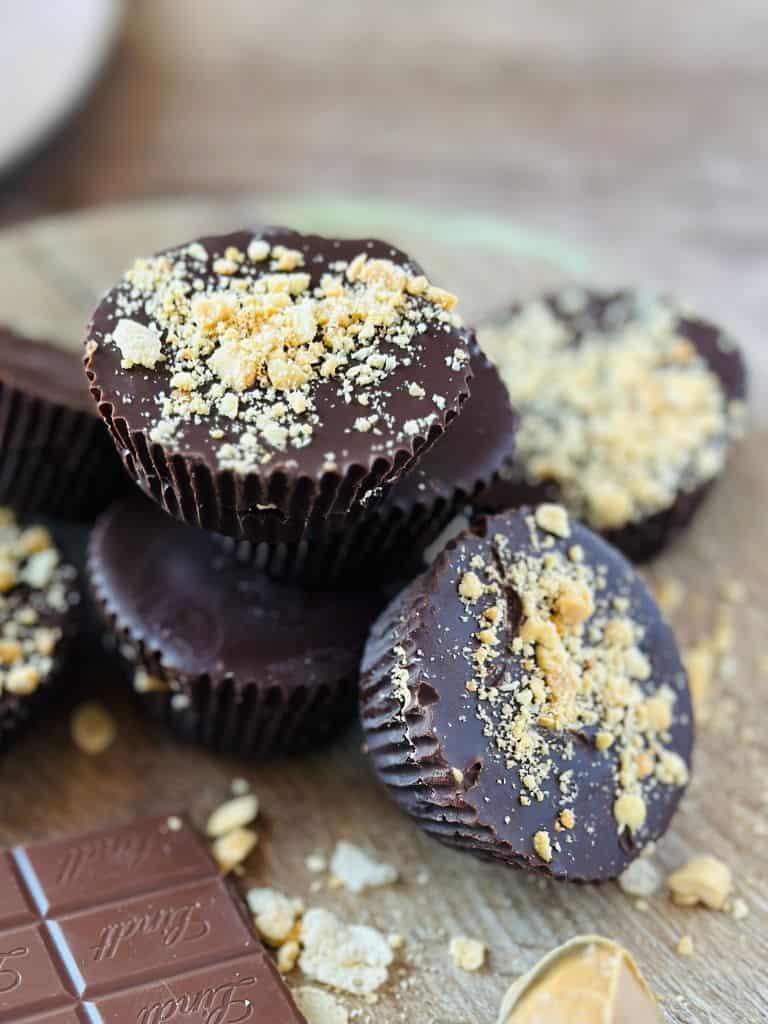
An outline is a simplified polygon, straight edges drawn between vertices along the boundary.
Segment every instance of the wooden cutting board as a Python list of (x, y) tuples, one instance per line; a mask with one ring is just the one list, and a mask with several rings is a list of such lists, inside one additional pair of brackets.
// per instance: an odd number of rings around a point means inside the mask
[[(714, 629), (722, 588), (737, 579), (747, 586), (748, 600), (733, 607), (736, 643), (713, 687), (714, 721), (700, 730), (693, 783), (668, 836), (660, 843), (653, 860), (666, 873), (697, 852), (713, 853), (728, 863), (751, 913), (740, 922), (722, 913), (675, 908), (661, 891), (643, 912), (614, 884), (582, 888), (547, 883), (443, 848), (423, 836), (389, 801), (359, 750), (361, 738), (356, 729), (330, 748), (303, 758), (258, 764), (220, 758), (177, 744), (137, 714), (118, 663), (102, 649), (95, 634), (84, 638), (73, 660), (63, 701), (0, 762), (0, 842), (9, 843), (96, 826), (142, 813), (187, 807), (200, 822), (227, 794), (232, 777), (246, 776), (262, 800), (261, 845), (248, 864), (247, 882), (275, 886), (353, 921), (369, 923), (407, 938), (389, 983), (375, 1007), (348, 1000), (360, 1020), (384, 1024), (493, 1024), (502, 994), (514, 978), (554, 945), (582, 932), (601, 932), (631, 947), (674, 1022), (756, 1022), (768, 1019), (768, 990), (764, 973), (768, 955), (768, 757), (766, 747), (768, 609), (766, 424), (756, 424), (691, 532), (648, 570), (654, 580), (676, 577), (686, 586), (686, 603), (671, 616), (684, 644), (695, 643)], [(458, 291), (468, 318), (502, 305), (512, 296), (573, 278), (622, 281), (615, 259), (621, 240), (593, 252), (500, 223), (372, 204), (314, 203), (236, 199), (150, 203), (31, 223), (0, 235), (0, 318), (78, 349), (86, 320), (98, 297), (134, 256), (201, 234), (251, 223), (289, 220), (300, 226), (349, 234), (379, 233), (410, 250), (439, 282)], [(313, 893), (304, 858), (317, 848), (329, 852), (340, 837), (360, 844), (400, 869), (401, 882), (361, 897), (328, 888)], [(119, 737), (108, 753), (93, 759), (79, 753), (69, 739), (67, 709), (84, 695), (98, 693), (119, 719)], [(450, 961), (447, 943), (457, 933), (483, 938), (491, 951), (486, 968), (478, 974), (461, 973)], [(762, 323), (750, 322), (744, 338), (760, 394), (765, 394), (764, 353), (759, 346)], [(674, 951), (683, 934), (692, 935), (696, 953), (683, 960)], [(289, 982), (301, 983), (298, 969)]]

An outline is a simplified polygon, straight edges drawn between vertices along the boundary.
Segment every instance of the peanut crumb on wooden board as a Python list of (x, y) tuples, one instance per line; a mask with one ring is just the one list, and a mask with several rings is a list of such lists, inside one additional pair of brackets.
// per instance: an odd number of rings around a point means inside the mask
[(254, 916), (254, 923), (261, 938), (269, 945), (276, 948), (291, 939), (296, 938), (298, 924), (305, 909), (303, 901), (291, 898), (276, 890), (262, 887), (249, 889), (246, 896), (249, 908)]
[(627, 895), (644, 898), (654, 894), (661, 888), (663, 879), (660, 871), (648, 858), (638, 857), (622, 873), (618, 879), (619, 886)]
[(313, 908), (306, 912), (301, 922), (300, 941), (302, 949), (298, 964), (307, 978), (354, 995), (372, 994), (387, 981), (389, 967), (393, 960), (393, 952), (385, 935), (370, 926), (345, 923), (328, 910)]
[(215, 838), (211, 847), (212, 853), (222, 872), (226, 874), (239, 867), (250, 855), (258, 844), (258, 834), (250, 828), (238, 827)]
[(668, 876), (667, 883), (673, 902), (680, 906), (693, 906), (700, 904), (714, 910), (723, 910), (732, 892), (733, 886), (732, 872), (726, 864), (711, 855), (700, 855), (692, 858), (680, 868)]
[(293, 994), (297, 1007), (307, 1020), (307, 1024), (348, 1024), (349, 1016), (347, 1011), (334, 996), (324, 990), (311, 986), (301, 986), (293, 990)]
[(339, 840), (331, 857), (329, 868), (333, 879), (337, 880), (350, 892), (359, 894), (368, 888), (382, 887), (396, 882), (398, 878), (398, 871), (390, 865), (377, 861), (364, 850), (345, 840)]
[(78, 706), (72, 713), (70, 721), (70, 730), (73, 741), (81, 752), (91, 756), (96, 756), (103, 753), (111, 747), (117, 737), (117, 728), (115, 720), (109, 711), (100, 703), (96, 701), (89, 701)]
[(247, 826), (253, 823), (259, 813), (259, 804), (257, 796), (252, 793), (247, 793), (234, 797), (220, 805), (209, 817), (206, 827), (207, 835), (211, 838), (217, 838), (235, 829)]
[(689, 957), (693, 955), (694, 951), (694, 946), (693, 941), (690, 935), (686, 934), (686, 935), (681, 936), (676, 945), (676, 951), (680, 957)]
[(486, 957), (486, 947), (484, 943), (477, 939), (464, 936), (455, 936), (450, 940), (449, 952), (455, 966), (465, 971), (472, 972), (478, 971), (483, 967)]

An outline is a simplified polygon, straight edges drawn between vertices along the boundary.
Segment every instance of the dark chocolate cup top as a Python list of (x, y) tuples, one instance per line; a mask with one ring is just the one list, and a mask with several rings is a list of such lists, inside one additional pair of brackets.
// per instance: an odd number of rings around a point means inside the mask
[(376, 592), (314, 592), (275, 582), (229, 555), (212, 536), (175, 522), (147, 502), (138, 500), (118, 503), (96, 524), (89, 552), (89, 572), (92, 585), (120, 631), (160, 661), (167, 672), (178, 680), (192, 683), (203, 675), (216, 683), (232, 678), (238, 686), (281, 687), (286, 693), (354, 673), (368, 626), (382, 604)]
[[(669, 299), (646, 296), (631, 291), (603, 292), (572, 289), (543, 296), (537, 303), (525, 306), (518, 304), (494, 318), (480, 334), (499, 361), (503, 361), (503, 327), (533, 308), (541, 308), (565, 334), (567, 348), (580, 346), (585, 339), (600, 336), (612, 345), (624, 329), (640, 323), (655, 310), (668, 310), (672, 315), (675, 336), (689, 343), (697, 360), (714, 375), (722, 394), (722, 429), (691, 454), (690, 462), (680, 470), (675, 486), (670, 490), (669, 481), (663, 481), (669, 496), (667, 501), (655, 500), (633, 510), (622, 523), (610, 524), (594, 521), (579, 492), (590, 469), (590, 460), (598, 442), (584, 454), (583, 466), (573, 468), (574, 478), (570, 486), (553, 475), (538, 475), (531, 467), (525, 448), (532, 438), (537, 455), (543, 453), (542, 431), (526, 436), (527, 416), (541, 416), (547, 396), (543, 389), (520, 402), (521, 430), (516, 457), (506, 466), (498, 483), (485, 495), (487, 511), (547, 501), (561, 501), (634, 561), (644, 561), (656, 554), (689, 523), (721, 471), (730, 445), (743, 431), (747, 380), (746, 367), (737, 345), (722, 329), (702, 318), (689, 313)], [(535, 354), (541, 341), (535, 336), (542, 325), (531, 327), (530, 348), (535, 366)], [(631, 404), (631, 395), (616, 394), (618, 408)], [(614, 483), (608, 469), (601, 479), (607, 484)], [(554, 449), (558, 447), (557, 429), (550, 438)], [(633, 464), (629, 455), (621, 471)], [(712, 460), (701, 458), (703, 449)], [(660, 469), (655, 483), (662, 483)], [(670, 332), (670, 345), (675, 342)]]
[[(400, 333), (377, 328), (354, 342), (342, 367), (325, 372), (336, 360), (315, 361), (311, 379), (292, 390), (270, 387), (273, 377), (226, 383), (234, 391), (223, 406), (208, 388), (224, 342), (200, 358), (196, 369), (207, 375), (202, 395), (212, 412), (186, 416), (168, 433), (157, 426), (167, 414), (160, 408), (161, 394), (176, 401), (178, 352), (142, 295), (137, 302), (132, 283), (124, 278), (98, 306), (88, 331), (86, 366), (93, 395), (127, 466), (144, 490), (174, 515), (204, 528), (251, 540), (296, 542), (309, 522), (375, 501), (444, 431), (469, 393), (468, 335), (448, 308), (452, 298), (427, 284), (417, 264), (387, 243), (373, 240), (333, 240), (279, 228), (266, 228), (209, 238), (168, 250), (158, 258), (169, 259), (196, 298), (228, 293), (230, 302), (261, 287), (269, 274), (299, 283), (296, 304), (311, 303), (329, 275), (340, 280), (344, 289), (367, 289), (365, 302), (373, 296), (372, 285), (352, 272), (363, 256), (368, 269), (389, 260), (396, 275), (409, 281), (394, 322)], [(162, 350), (162, 360), (129, 366), (114, 333), (149, 329)], [(277, 401), (291, 408), (280, 421), (289, 431), (308, 429), (300, 446), (273, 429), (275, 421), (243, 424), (244, 406), (254, 402), (271, 417)], [(230, 287), (234, 279), (247, 281), (243, 293)], [(257, 457), (246, 454), (249, 443), (259, 448)], [(313, 343), (317, 344), (322, 332), (318, 327)]]
[[(410, 584), (379, 618), (371, 633), (362, 666), (361, 714), (369, 749), (380, 776), (400, 805), (437, 839), (477, 854), (567, 880), (595, 881), (616, 877), (647, 843), (665, 833), (682, 794), (691, 759), (693, 724), (687, 681), (673, 635), (641, 580), (622, 556), (584, 526), (571, 522), (567, 539), (540, 529), (529, 509), (489, 517), (476, 532), (466, 532), (448, 546), (429, 570)], [(633, 793), (642, 800), (642, 813), (630, 828), (623, 824), (626, 809), (637, 811), (636, 801), (617, 802), (626, 793), (618, 775), (620, 755), (629, 748), (618, 740), (612, 745), (602, 739), (604, 714), (562, 728), (547, 721), (548, 709), (521, 734), (547, 746), (533, 769), (498, 741), (500, 722), (515, 721), (528, 691), (538, 700), (531, 652), (521, 645), (528, 626), (528, 588), (506, 583), (497, 599), (488, 594), (465, 600), (459, 591), (474, 592), (464, 581), (468, 572), (485, 581), (485, 566), (502, 572), (523, 559), (528, 566), (550, 557), (587, 568), (603, 583), (595, 588), (595, 614), (584, 621), (590, 644), (603, 643), (605, 617), (630, 618), (636, 638), (639, 667), (630, 687), (641, 704), (662, 692), (672, 711), (662, 730), (646, 742), (654, 752), (642, 778), (632, 776)], [(494, 653), (486, 682), (477, 686), (475, 654), (486, 641)], [(483, 610), (496, 599), (503, 611), (494, 628), (495, 641), (478, 627)], [(546, 697), (557, 708), (556, 687), (557, 674)], [(538, 664), (540, 647), (537, 641), (533, 657)]]

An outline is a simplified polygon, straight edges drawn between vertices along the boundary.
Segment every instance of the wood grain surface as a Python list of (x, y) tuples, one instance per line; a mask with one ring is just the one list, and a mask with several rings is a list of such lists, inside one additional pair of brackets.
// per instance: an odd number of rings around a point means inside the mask
[[(662, 891), (642, 913), (615, 884), (583, 888), (551, 884), (444, 849), (423, 836), (388, 800), (362, 754), (356, 729), (334, 746), (311, 756), (259, 765), (212, 757), (203, 751), (179, 746), (137, 715), (118, 661), (103, 651), (95, 633), (83, 638), (71, 664), (62, 702), (0, 762), (0, 842), (10, 843), (84, 828), (146, 812), (188, 807), (199, 822), (226, 796), (231, 778), (245, 775), (262, 800), (261, 846), (248, 864), (248, 882), (275, 886), (354, 920), (404, 934), (407, 945), (377, 1006), (360, 1005), (357, 1020), (388, 1024), (493, 1024), (502, 994), (513, 978), (554, 945), (580, 932), (598, 931), (624, 942), (633, 950), (672, 1020), (681, 1024), (753, 1024), (768, 1018), (765, 964), (768, 957), (768, 883), (765, 852), (768, 817), (765, 740), (766, 654), (768, 650), (768, 573), (764, 508), (768, 505), (767, 424), (758, 421), (690, 533), (650, 569), (653, 578), (678, 577), (687, 587), (688, 601), (673, 617), (683, 643), (693, 643), (713, 629), (721, 587), (734, 579), (747, 583), (749, 600), (735, 609), (736, 646), (714, 687), (715, 721), (700, 731), (693, 784), (654, 860), (665, 873), (696, 852), (714, 853), (730, 865), (751, 914), (738, 923), (726, 914), (675, 908)], [(190, 201), (109, 208), (90, 214), (41, 221), (0, 233), (0, 307), (2, 318), (79, 346), (84, 323), (100, 292), (134, 255), (207, 231), (267, 219), (323, 228), (330, 217), (348, 232), (383, 231), (423, 261), (435, 278), (467, 294), (463, 306), (473, 317), (510, 299), (511, 294), (608, 268), (615, 273), (620, 246), (586, 249), (568, 239), (523, 231), (518, 224), (438, 214), (382, 204), (321, 206), (285, 200)], [(312, 893), (303, 858), (317, 848), (327, 851), (343, 836), (399, 867), (402, 882), (359, 898), (335, 889)], [(118, 740), (106, 754), (91, 759), (75, 750), (68, 733), (68, 707), (94, 692), (111, 707), (120, 722)], [(488, 966), (475, 976), (459, 971), (450, 962), (447, 942), (458, 933), (481, 937), (490, 947)], [(678, 958), (674, 945), (684, 933), (694, 937), (695, 956)], [(750, 349), (764, 326), (757, 320), (746, 323)]]

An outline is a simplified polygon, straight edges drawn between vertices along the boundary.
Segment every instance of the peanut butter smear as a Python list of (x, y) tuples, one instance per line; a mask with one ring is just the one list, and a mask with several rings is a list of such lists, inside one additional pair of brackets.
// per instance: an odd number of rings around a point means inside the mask
[(611, 940), (598, 936), (578, 936), (552, 952), (510, 988), (503, 1002), (498, 1024), (659, 1024), (663, 1020), (656, 1000), (646, 984), (630, 954)]
[[(727, 398), (719, 379), (680, 326), (682, 311), (661, 300), (632, 301), (629, 295), (616, 298), (598, 323), (587, 318), (587, 294), (574, 290), (556, 298), (557, 308), (543, 299), (523, 306), (504, 324), (486, 326), (477, 333), (481, 346), (495, 363), (522, 418), (516, 444), (516, 461), (528, 483), (554, 481), (568, 510), (597, 530), (616, 529), (670, 507), (680, 491), (690, 491), (714, 478), (723, 468), (730, 441), (743, 433), (745, 403)], [(724, 335), (718, 340), (725, 351), (729, 341)]]

